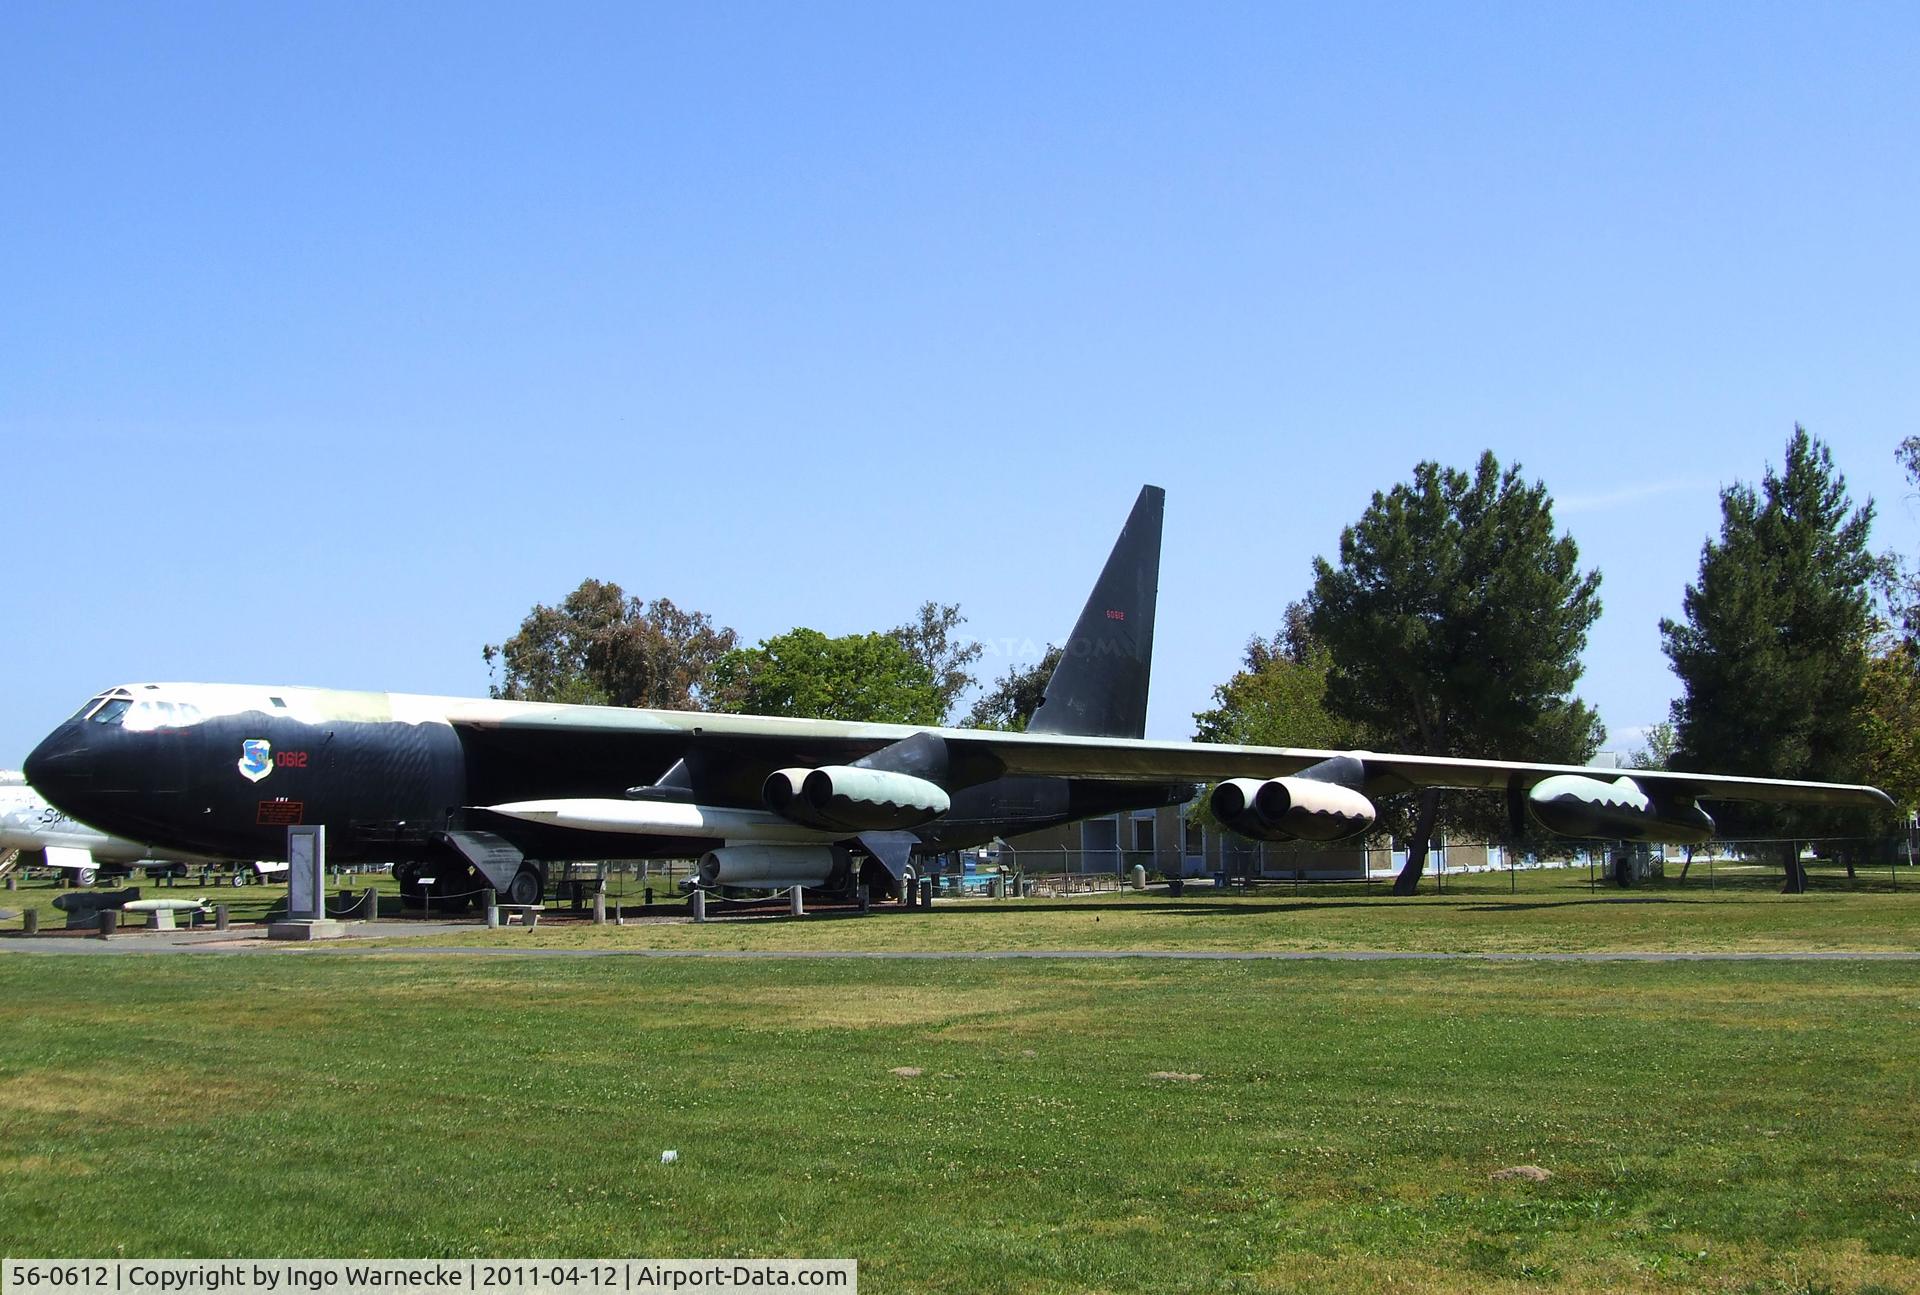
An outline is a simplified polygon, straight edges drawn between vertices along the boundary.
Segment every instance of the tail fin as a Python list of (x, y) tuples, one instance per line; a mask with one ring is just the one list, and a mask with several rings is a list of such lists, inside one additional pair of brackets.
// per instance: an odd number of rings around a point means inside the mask
[(1165, 494), (1161, 487), (1144, 486), (1077, 623), (1027, 730), (1054, 734), (1139, 738), (1144, 736), (1150, 676)]

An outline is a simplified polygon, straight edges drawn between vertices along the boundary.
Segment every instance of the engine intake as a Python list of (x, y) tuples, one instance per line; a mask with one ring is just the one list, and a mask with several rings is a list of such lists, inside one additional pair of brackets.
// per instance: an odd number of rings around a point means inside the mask
[(1365, 833), (1373, 827), (1378, 813), (1372, 801), (1361, 792), (1339, 784), (1295, 777), (1268, 779), (1231, 779), (1218, 784), (1210, 796), (1210, 807), (1215, 817), (1232, 831), (1257, 840), (1335, 842)]
[(730, 886), (767, 889), (794, 886), (819, 887), (846, 883), (851, 865), (847, 850), (827, 846), (745, 845), (726, 847), (707, 852), (701, 859), (695, 874), (701, 887)]
[(851, 833), (911, 829), (947, 813), (951, 806), (950, 796), (936, 782), (906, 774), (848, 766), (830, 766), (812, 769), (791, 768), (779, 770), (769, 776), (762, 791), (770, 810), (796, 823), (813, 828)]
[(1550, 777), (1535, 785), (1527, 795), (1532, 818), (1551, 831), (1564, 836), (1638, 842), (1701, 844), (1711, 839), (1716, 828), (1711, 817), (1690, 798), (1655, 799), (1629, 776), (1611, 780), (1569, 774)]

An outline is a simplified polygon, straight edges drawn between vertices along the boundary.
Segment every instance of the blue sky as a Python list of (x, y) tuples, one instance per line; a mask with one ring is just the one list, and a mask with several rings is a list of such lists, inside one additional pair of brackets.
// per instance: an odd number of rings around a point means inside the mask
[(996, 653), (1064, 635), (1140, 483), (1169, 488), (1152, 734), (1183, 737), (1251, 633), (1270, 633), (1346, 523), (1424, 457), (1465, 465), (1486, 447), (1544, 480), (1604, 587), (1582, 690), (1621, 739), (1664, 716), (1672, 690), (1655, 623), (1676, 610), (1727, 481), (1757, 479), (1799, 420), (1830, 443), (1856, 494), (1879, 502), (1878, 545), (1920, 551), (1920, 520), (1891, 454), (1920, 424), (1919, 12), (1909, 6), (866, 6), (9, 4), (0, 18), (0, 416), (12, 608), (0, 662), (0, 764), (10, 766), (87, 694), (132, 679), (241, 680), (481, 694), (481, 647), (591, 574), (709, 611), (753, 640), (804, 623), (835, 633), (894, 625), (925, 597), (959, 602)]

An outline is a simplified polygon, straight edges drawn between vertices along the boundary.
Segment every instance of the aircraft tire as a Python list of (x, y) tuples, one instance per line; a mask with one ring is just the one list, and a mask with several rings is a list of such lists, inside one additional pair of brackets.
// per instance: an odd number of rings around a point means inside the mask
[(418, 883), (420, 865), (411, 861), (395, 864), (393, 871), (403, 902), (403, 906), (409, 909), (420, 909), (424, 907), (424, 889)]
[(543, 889), (539, 870), (535, 865), (523, 865), (515, 876), (505, 895), (507, 902), (517, 905), (529, 905), (541, 903)]
[(452, 915), (468, 911), (479, 899), (477, 892), (486, 883), (480, 879), (472, 865), (450, 848), (436, 847), (427, 863), (420, 865), (415, 874), (430, 873), (435, 877), (435, 883), (430, 889), (432, 912)]

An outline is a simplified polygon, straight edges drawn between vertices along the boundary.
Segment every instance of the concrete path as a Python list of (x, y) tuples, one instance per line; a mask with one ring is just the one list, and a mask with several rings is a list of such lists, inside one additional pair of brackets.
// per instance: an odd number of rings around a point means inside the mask
[[(182, 932), (117, 936), (113, 938), (0, 939), (0, 952), (82, 956), (186, 953), (268, 955), (276, 953), (336, 956), (418, 956), (439, 957), (716, 959), (759, 961), (857, 960), (892, 961), (1157, 960), (1211, 962), (1277, 961), (1594, 963), (1920, 961), (1920, 951), (1648, 952), (1644, 951), (1559, 952), (1268, 951), (1264, 952), (1133, 950), (920, 951), (846, 951), (589, 949), (527, 947), (506, 943), (464, 946), (424, 945), (342, 948), (323, 943), (267, 942), (263, 932)], [(351, 936), (357, 939), (392, 939), (410, 936), (440, 936), (473, 929), (471, 925), (381, 924)]]
[[(317, 947), (310, 942), (268, 941), (266, 926), (246, 926), (222, 932), (206, 927), (165, 932), (137, 928), (103, 939), (93, 935), (44, 934), (30, 937), (13, 932), (0, 937), (0, 953), (91, 955), (190, 953), (280, 952)], [(348, 939), (379, 940), (425, 936), (444, 937), (475, 929), (472, 924), (422, 922), (350, 924)]]

